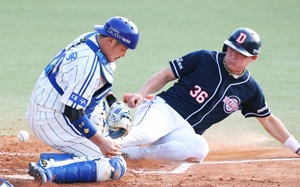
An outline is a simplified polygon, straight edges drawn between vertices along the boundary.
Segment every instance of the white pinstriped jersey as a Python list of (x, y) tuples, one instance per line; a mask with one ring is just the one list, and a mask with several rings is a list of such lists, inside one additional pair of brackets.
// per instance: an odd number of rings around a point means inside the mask
[[(112, 85), (113, 77), (108, 71), (103, 73), (109, 74), (104, 77), (102, 75), (103, 71), (106, 71), (100, 68), (99, 59), (97, 56), (86, 43), (81, 43), (81, 44), (71, 48), (65, 52), (65, 57), (53, 67), (53, 72), (57, 72), (55, 79), (59, 87), (63, 90), (64, 94), (60, 95), (55, 89), (45, 74), (45, 71), (42, 72), (31, 95), (31, 101), (46, 108), (47, 108), (62, 112), (64, 111), (64, 105), (70, 106), (76, 109), (84, 109), (91, 101), (93, 94), (103, 86), (108, 80)], [(85, 33), (77, 38), (64, 49), (67, 49), (89, 33)], [(96, 34), (88, 38), (92, 41), (99, 47), (96, 36)], [(113, 62), (109, 64), (112, 72), (115, 68), (115, 63)], [(107, 89), (103, 94), (107, 92)]]

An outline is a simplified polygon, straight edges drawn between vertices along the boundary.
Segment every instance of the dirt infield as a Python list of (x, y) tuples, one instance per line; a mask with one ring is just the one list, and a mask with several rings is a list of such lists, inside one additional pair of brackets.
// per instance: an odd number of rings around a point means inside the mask
[[(49, 183), (45, 186), (89, 187), (94, 186), (200, 186), (207, 187), (211, 186), (216, 187), (239, 186), (276, 186), (285, 187), (300, 186), (300, 169), (300, 158), (285, 147), (275, 147), (252, 145), (210, 143), (210, 152), (203, 163), (181, 162), (170, 162), (154, 160), (127, 160), (128, 170), (122, 179), (117, 181), (111, 181), (100, 183), (87, 183), (61, 184)], [(35, 181), (27, 173), (28, 163), (32, 161), (38, 161), (40, 152), (57, 152), (32, 136), (29, 141), (24, 143), (19, 143), (16, 137), (12, 136), (4, 136), (0, 138), (0, 177), (5, 179), (12, 183), (15, 187), (31, 187), (40, 186), (39, 182)]]

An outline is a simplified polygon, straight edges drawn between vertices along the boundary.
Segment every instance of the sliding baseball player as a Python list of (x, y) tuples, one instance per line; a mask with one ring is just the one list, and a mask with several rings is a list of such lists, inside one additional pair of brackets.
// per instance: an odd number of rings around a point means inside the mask
[[(223, 52), (203, 50), (192, 52), (180, 58), (169, 62), (170, 66), (164, 69), (150, 77), (141, 89), (138, 94), (131, 95), (128, 99), (128, 107), (137, 107), (132, 129), (128, 136), (117, 141), (123, 148), (122, 152), (132, 159), (147, 158), (155, 158), (173, 160), (185, 160), (190, 159), (201, 162), (205, 158), (209, 151), (208, 143), (202, 135), (208, 128), (224, 119), (234, 112), (239, 110), (246, 118), (255, 117), (267, 131), (270, 134), (277, 140), (288, 147), (294, 152), (299, 154), (300, 143), (290, 134), (284, 125), (271, 111), (265, 100), (262, 90), (246, 68), (250, 63), (254, 62), (257, 58), (261, 48), (261, 40), (258, 34), (250, 28), (239, 28), (232, 33), (224, 43)], [(176, 83), (166, 91), (161, 92), (156, 97), (144, 104), (142, 104), (144, 97), (159, 90), (169, 82), (178, 79)], [(151, 144), (148, 146), (138, 147)]]

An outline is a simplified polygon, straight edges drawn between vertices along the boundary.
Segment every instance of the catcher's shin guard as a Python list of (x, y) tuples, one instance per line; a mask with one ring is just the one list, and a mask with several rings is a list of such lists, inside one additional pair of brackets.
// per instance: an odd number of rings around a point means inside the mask
[[(1, 178), (0, 178), (0, 187), (15, 187), (10, 183), (6, 180)], [(2, 184), (1, 185), (1, 183), (2, 183)]]
[[(67, 163), (67, 165), (63, 165), (55, 167), (50, 167), (46, 169), (47, 177), (48, 175), (49, 180), (58, 183), (66, 183), (87, 182), (95, 182), (96, 180), (96, 173), (97, 173), (96, 169), (96, 165), (94, 161), (79, 161), (72, 163)], [(48, 161), (43, 159), (39, 160), (39, 164), (44, 164), (48, 163)], [(65, 162), (71, 162), (69, 161), (71, 160), (67, 161)]]
[(112, 179), (116, 180), (121, 178), (124, 174), (126, 170), (126, 164), (122, 157), (114, 157), (114, 159), (110, 159), (105, 157), (77, 157), (67, 154), (43, 153), (39, 161), (38, 165), (44, 169), (48, 180), (58, 183), (64, 183), (87, 182), (99, 182), (106, 181)]

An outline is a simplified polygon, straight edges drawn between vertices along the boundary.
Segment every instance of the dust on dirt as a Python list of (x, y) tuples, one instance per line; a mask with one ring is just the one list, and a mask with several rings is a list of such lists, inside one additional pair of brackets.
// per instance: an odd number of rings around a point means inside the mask
[[(239, 186), (278, 186), (283, 187), (299, 186), (300, 166), (300, 162), (298, 156), (285, 147), (278, 147), (228, 143), (213, 143), (209, 143), (210, 148), (210, 152), (203, 163), (191, 163), (186, 171), (177, 173), (171, 172), (183, 164), (180, 162), (174, 162), (159, 160), (126, 160), (128, 169), (126, 173), (120, 180), (97, 183), (83, 183), (63, 184), (47, 183), (47, 186), (53, 187), (62, 186), (79, 187), (90, 186), (212, 186), (216, 187)], [(40, 182), (30, 179), (10, 178), (16, 175), (28, 176), (27, 171), (29, 162), (37, 162), (39, 158), (40, 153), (53, 152), (59, 152), (46, 145), (38, 139), (34, 137), (30, 137), (29, 141), (20, 144), (15, 136), (2, 136), (0, 139), (0, 177), (4, 178), (10, 182), (16, 187), (31, 187), (40, 186)]]

